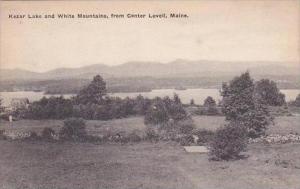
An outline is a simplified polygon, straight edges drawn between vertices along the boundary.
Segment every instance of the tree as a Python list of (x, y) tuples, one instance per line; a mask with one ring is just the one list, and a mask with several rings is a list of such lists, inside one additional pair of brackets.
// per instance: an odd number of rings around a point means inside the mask
[(295, 101), (292, 102), (292, 105), (299, 107), (300, 107), (300, 95), (299, 93), (297, 97), (296, 97)]
[(214, 115), (218, 114), (218, 111), (216, 107), (217, 105), (216, 106), (216, 101), (210, 96), (208, 96), (204, 101), (204, 114), (210, 115)]
[(204, 106), (207, 107), (215, 107), (216, 105), (216, 101), (210, 96), (208, 96), (204, 101)]
[(275, 82), (268, 79), (261, 79), (261, 80), (256, 82), (255, 87), (255, 96), (256, 94), (257, 98), (260, 98), (261, 102), (271, 106), (281, 106), (285, 104), (285, 95), (282, 93), (280, 91), (277, 87), (276, 83)]
[(0, 99), (0, 113), (4, 112), (4, 107), (2, 105), (2, 99)]
[(246, 72), (230, 81), (229, 86), (227, 83), (223, 83), (222, 89), (221, 92), (221, 96), (223, 97), (222, 102), (222, 111), (225, 115), (226, 116), (226, 120), (236, 120), (250, 110), (253, 110), (255, 106), (254, 103), (253, 96), (254, 88), (254, 84), (252, 79), (250, 76), (249, 72)]
[(167, 122), (168, 122), (169, 118), (168, 108), (167, 108), (165, 103), (161, 98), (157, 97), (152, 104), (148, 110), (145, 116), (144, 120), (145, 124), (150, 125), (158, 125), (163, 124)]
[(103, 103), (103, 97), (105, 96), (107, 92), (106, 88), (106, 84), (102, 77), (100, 75), (96, 75), (93, 79), (91, 83), (87, 86), (80, 90), (79, 93), (75, 98), (77, 103), (82, 104), (99, 104)]
[(191, 99), (190, 101), (190, 105), (193, 106), (195, 105), (194, 99)]
[(178, 95), (179, 94), (174, 93), (173, 98), (174, 103), (177, 104), (181, 104), (181, 100)]
[(24, 113), (26, 118), (35, 119), (63, 119), (69, 117), (73, 115), (73, 105), (72, 100), (68, 99), (66, 99), (62, 96), (58, 97), (52, 97), (48, 98), (44, 97), (41, 100), (31, 103)]
[(247, 129), (249, 137), (257, 137), (263, 135), (265, 131), (272, 120), (272, 119), (267, 108), (263, 102), (261, 98), (256, 98), (254, 94), (254, 83), (248, 71), (230, 81), (229, 84), (224, 83), (222, 87), (221, 94), (222, 98), (222, 111), (225, 115), (226, 119), (231, 122), (238, 122), (243, 124)]

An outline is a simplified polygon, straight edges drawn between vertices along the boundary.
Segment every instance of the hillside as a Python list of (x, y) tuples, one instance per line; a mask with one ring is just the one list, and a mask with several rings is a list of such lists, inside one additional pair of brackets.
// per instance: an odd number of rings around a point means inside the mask
[(247, 64), (239, 62), (199, 61), (189, 61), (180, 59), (175, 61), (164, 64), (155, 62), (130, 62), (115, 66), (109, 66), (102, 64), (96, 64), (79, 68), (60, 68), (41, 73), (18, 69), (10, 70), (0, 70), (0, 91), (42, 90), (52, 94), (69, 93), (75, 93), (92, 79), (93, 76), (100, 74), (106, 81), (109, 92), (137, 92), (150, 91), (151, 89), (172, 88), (182, 87), (185, 88), (213, 88), (220, 87), (221, 84), (244, 71), (249, 70), (251, 74), (255, 79), (268, 78), (276, 81), (280, 88), (300, 89), (300, 68), (283, 66), (278, 63), (270, 62), (252, 62)]
[(25, 80), (31, 79), (32, 80), (71, 79), (75, 78), (90, 79), (92, 75), (101, 74), (104, 78), (119, 77), (172, 77), (190, 77), (211, 76), (212, 74), (217, 77), (222, 76), (234, 75), (249, 69), (252, 75), (277, 75), (275, 76), (284, 75), (299, 75), (300, 71), (299, 67), (289, 67), (280, 65), (278, 62), (250, 62), (247, 64), (240, 62), (232, 62), (210, 61), (203, 60), (197, 61), (191, 61), (179, 59), (178, 60), (163, 64), (158, 62), (129, 62), (119, 65), (113, 66), (109, 66), (102, 64), (98, 64), (77, 68), (60, 68), (41, 73), (18, 69), (9, 70), (5, 69), (0, 70), (1, 80), (16, 80), (20, 79)]

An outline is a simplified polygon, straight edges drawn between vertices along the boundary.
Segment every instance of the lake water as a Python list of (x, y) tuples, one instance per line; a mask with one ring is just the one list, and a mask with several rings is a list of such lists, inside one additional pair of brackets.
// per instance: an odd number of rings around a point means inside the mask
[[(174, 93), (177, 93), (181, 99), (183, 103), (189, 103), (191, 99), (194, 99), (195, 103), (198, 104), (203, 104), (204, 99), (208, 96), (211, 96), (218, 101), (219, 100), (221, 99), (219, 91), (219, 89), (201, 89), (199, 88), (197, 89), (178, 90), (172, 89), (166, 89), (152, 90), (151, 92), (129, 93), (111, 93), (108, 95), (113, 96), (117, 96), (122, 98), (129, 97), (135, 97), (139, 95), (140, 94), (144, 96), (149, 98), (169, 96), (172, 97)], [(42, 92), (23, 91), (19, 92), (0, 92), (0, 98), (3, 99), (3, 105), (7, 107), (10, 103), (12, 98), (28, 98), (30, 102), (35, 101), (41, 99), (44, 95), (45, 97), (56, 96), (61, 96), (59, 95), (46, 95)], [(285, 94), (286, 98), (286, 101), (295, 100), (296, 96), (300, 94), (300, 90), (298, 89), (287, 89), (285, 90), (281, 90), (281, 92)], [(62, 95), (66, 98), (69, 98), (74, 95)]]

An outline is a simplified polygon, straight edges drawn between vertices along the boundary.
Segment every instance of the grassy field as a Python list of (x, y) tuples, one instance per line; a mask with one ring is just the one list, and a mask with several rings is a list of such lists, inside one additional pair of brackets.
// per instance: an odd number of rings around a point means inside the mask
[(260, 188), (269, 189), (299, 189), (300, 183), (300, 144), (265, 145), (250, 145), (247, 153), (249, 157), (241, 160), (225, 162), (216, 162), (208, 161), (207, 154), (190, 154), (185, 152), (182, 147), (177, 144), (171, 143), (141, 143), (120, 145), (116, 144), (108, 144), (98, 145), (83, 143), (10, 142), (8, 141), (0, 141), (0, 188), (6, 189), (17, 188), (61, 188), (59, 189), (68, 188), (72, 189), (87, 188), (121, 188), (125, 189), (134, 188), (150, 189), (154, 188), (171, 189), (242, 189), (256, 189)]
[[(88, 120), (86, 123), (89, 134), (100, 135), (106, 133), (123, 133), (137, 132), (144, 133), (145, 127), (143, 117), (129, 117), (131, 118), (118, 119), (106, 121)], [(57, 131), (61, 128), (63, 124), (63, 120), (24, 120), (16, 121), (11, 124), (7, 121), (0, 120), (0, 129), (10, 130), (27, 131), (35, 131), (38, 133), (40, 133), (44, 127), (50, 127)], [(282, 116), (280, 117), (276, 117), (274, 121), (274, 125), (270, 125), (269, 128), (268, 133), (279, 134), (288, 134), (291, 132), (296, 132), (300, 134), (300, 116)], [(193, 118), (196, 128), (200, 128), (212, 130), (215, 130), (219, 127), (225, 123), (225, 118), (221, 116), (193, 116)]]
[[(269, 189), (300, 189), (300, 144), (252, 144), (248, 146), (248, 150), (245, 154), (247, 158), (235, 161), (224, 162), (217, 162), (209, 161), (207, 154), (194, 154), (185, 152), (181, 145), (171, 142), (165, 143), (161, 142), (155, 143), (145, 142), (130, 144), (104, 144), (98, 145), (86, 143), (53, 142), (33, 141), (4, 141), (0, 142), (0, 188), (6, 189), (17, 188), (57, 188), (61, 189), (66, 188), (72, 189), (87, 188), (119, 188), (130, 189), (134, 188), (191, 189), (255, 189), (260, 188)], [(104, 121), (87, 121), (87, 129), (90, 133), (99, 135), (108, 132), (143, 132), (145, 128), (142, 117), (132, 117), (127, 119)], [(60, 120), (20, 120), (11, 125), (6, 121), (0, 121), (0, 129), (11, 130), (35, 131), (39, 132), (45, 127), (51, 127), (57, 130), (64, 124)], [(294, 116), (292, 117), (276, 117), (274, 125), (270, 126), (268, 133), (286, 134), (292, 132), (300, 132), (300, 117)], [(196, 127), (214, 130), (224, 123), (224, 117), (197, 116), (193, 117)]]

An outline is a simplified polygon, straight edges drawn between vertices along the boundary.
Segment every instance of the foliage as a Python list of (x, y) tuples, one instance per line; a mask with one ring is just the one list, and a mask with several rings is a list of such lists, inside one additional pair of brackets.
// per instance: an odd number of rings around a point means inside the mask
[(73, 105), (71, 100), (70, 99), (66, 99), (62, 96), (58, 97), (52, 97), (48, 98), (44, 97), (40, 100), (36, 101), (29, 105), (28, 109), (26, 110), (25, 117), (31, 119), (63, 119), (69, 117), (71, 117), (73, 113)]
[(190, 101), (190, 105), (193, 106), (195, 105), (194, 99), (191, 99)]
[(267, 126), (271, 123), (272, 123), (274, 118), (270, 115), (268, 108), (264, 105), (260, 103), (256, 103), (254, 109), (247, 112), (244, 115), (240, 116), (239, 120), (243, 122), (244, 125), (246, 126), (248, 135), (251, 138), (256, 138), (265, 135), (266, 129), (267, 131)]
[(162, 98), (156, 98), (151, 106), (147, 112), (144, 120), (147, 127), (147, 138), (150, 138), (152, 140), (159, 140), (157, 139), (166, 140), (171, 140), (180, 141), (180, 138), (184, 137), (187, 135), (189, 135), (194, 128), (193, 122), (192, 120), (183, 107), (179, 98), (175, 93), (173, 100), (168, 97)]
[(164, 101), (160, 98), (156, 98), (152, 104), (149, 109), (146, 113), (144, 120), (144, 121), (146, 125), (149, 124), (157, 125), (165, 123), (170, 119), (169, 114), (167, 107), (167, 105), (165, 101)]
[(47, 127), (45, 127), (42, 132), (42, 138), (48, 140), (49, 140), (53, 139), (53, 135), (55, 135), (55, 131), (51, 128)]
[(300, 94), (298, 94), (295, 100), (291, 102), (291, 105), (298, 107), (300, 107)]
[(282, 93), (280, 91), (277, 87), (276, 83), (275, 82), (268, 79), (261, 79), (261, 80), (256, 82), (255, 85), (255, 95), (261, 100), (259, 101), (267, 105), (274, 106), (281, 106), (285, 104), (285, 95)]
[(261, 100), (261, 99), (254, 95), (254, 85), (253, 81), (248, 72), (246, 72), (230, 81), (229, 85), (225, 83), (223, 84), (221, 92), (221, 96), (223, 97), (222, 102), (222, 112), (226, 115), (226, 120), (231, 121), (235, 121), (242, 122), (246, 127), (249, 133), (249, 137), (256, 137), (260, 136), (264, 134), (267, 127), (270, 123), (272, 119), (267, 108)]
[(133, 132), (129, 134), (126, 138), (128, 138), (128, 141), (131, 142), (141, 142), (142, 141), (142, 137), (137, 134), (138, 133)]
[(158, 129), (153, 127), (146, 127), (146, 138), (145, 136), (146, 140), (148, 140), (154, 142), (154, 141), (158, 141), (159, 139)]
[(181, 137), (180, 136), (179, 141), (180, 145), (184, 146), (188, 146), (194, 143), (194, 139), (192, 135), (185, 135)]
[(106, 84), (102, 77), (100, 75), (96, 75), (93, 79), (91, 83), (87, 86), (80, 90), (78, 94), (75, 98), (77, 103), (80, 104), (102, 104), (103, 100), (103, 98), (106, 94)]
[(4, 135), (5, 131), (6, 130), (0, 130), (0, 140), (4, 140), (8, 138)]
[(162, 99), (158, 97), (154, 99), (150, 107), (146, 113), (145, 118), (145, 124), (148, 124), (159, 125), (167, 123), (169, 121), (175, 121), (183, 120), (188, 118), (188, 115), (183, 106), (180, 99), (177, 94), (174, 94), (174, 98), (170, 99), (168, 96)]
[(100, 120), (107, 120), (115, 118), (120, 118), (127, 117), (131, 115), (144, 115), (149, 108), (151, 104), (151, 100), (140, 96), (136, 98), (128, 98), (122, 99), (118, 97), (104, 97), (101, 104), (89, 103), (91, 104), (78, 104), (74, 103), (73, 99), (66, 99), (62, 97), (53, 97), (47, 98), (45, 97), (38, 101), (32, 103), (26, 111), (24, 117), (30, 119), (63, 119), (71, 117), (80, 117), (85, 119)]
[(240, 152), (244, 151), (246, 148), (247, 143), (246, 126), (245, 128), (242, 124), (235, 122), (231, 122), (231, 123), (222, 127), (218, 129), (217, 130), (212, 140), (209, 145), (210, 147), (210, 154), (209, 152), (210, 159), (215, 160), (226, 160), (235, 159), (239, 158), (240, 154)]
[(0, 99), (0, 113), (4, 112), (4, 107), (2, 105), (2, 99)]
[(253, 96), (254, 88), (254, 84), (252, 79), (250, 76), (249, 72), (246, 72), (230, 81), (229, 85), (225, 83), (223, 83), (221, 93), (222, 98), (223, 96), (222, 103), (222, 110), (225, 115), (227, 120), (233, 120), (237, 119), (242, 115), (249, 111), (249, 110), (253, 110), (255, 106)]
[(208, 96), (204, 101), (204, 105), (203, 103), (204, 109), (202, 111), (202, 115), (218, 115), (219, 113), (217, 109), (217, 105), (215, 100), (210, 96)]
[(87, 134), (85, 128), (85, 122), (83, 119), (79, 118), (69, 118), (64, 121), (64, 125), (61, 129), (59, 133), (59, 135), (61, 139), (70, 140), (80, 140), (84, 139), (84, 138)]
[(201, 145), (209, 143), (213, 138), (214, 136), (214, 132), (206, 129), (197, 129), (199, 130), (195, 130), (193, 131), (193, 135), (196, 135), (198, 137), (197, 144)]

